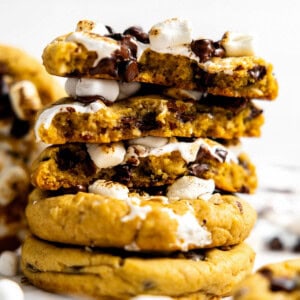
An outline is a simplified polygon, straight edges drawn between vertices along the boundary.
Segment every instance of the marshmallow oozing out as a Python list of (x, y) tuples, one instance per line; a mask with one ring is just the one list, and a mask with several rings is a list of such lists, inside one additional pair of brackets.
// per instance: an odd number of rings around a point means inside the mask
[(1, 279), (0, 282), (0, 299), (3, 300), (23, 300), (24, 298), (24, 294), (20, 286), (15, 282), (11, 280), (7, 279)]
[(127, 200), (129, 192), (128, 188), (124, 185), (117, 182), (108, 181), (99, 179), (92, 184), (88, 187), (88, 191), (91, 193), (98, 194), (104, 196), (112, 197), (116, 199), (123, 200)]
[(253, 40), (252, 36), (235, 32), (226, 32), (223, 37), (221, 41), (221, 45), (224, 47), (225, 51), (227, 57), (234, 57), (249, 56), (253, 56), (254, 54)]
[(75, 78), (67, 78), (65, 85), (65, 89), (68, 95), (72, 97), (77, 97), (75, 96), (83, 97), (96, 96), (100, 96), (109, 101), (113, 102), (118, 98), (119, 92), (119, 86), (117, 81), (104, 79), (97, 79), (83, 78), (79, 79)]
[(168, 189), (167, 196), (171, 201), (180, 199), (184, 199), (193, 200), (199, 198), (206, 200), (208, 200), (211, 196), (214, 191), (215, 187), (214, 181), (211, 179), (207, 180), (192, 176), (183, 176), (175, 181)]
[(77, 23), (76, 30), (76, 31), (80, 31), (91, 32), (101, 35), (105, 35), (110, 33), (105, 25), (102, 23), (89, 20), (81, 20)]
[[(18, 272), (18, 268), (19, 262), (18, 257), (16, 253), (12, 251), (5, 251), (0, 254), (0, 274), (6, 276), (10, 277), (11, 276), (16, 276)], [(2, 299), (1, 296), (0, 299)]]
[(118, 165), (122, 162), (123, 162), (126, 152), (126, 150), (122, 142), (115, 142), (117, 143), (105, 144), (87, 144), (87, 150), (92, 160), (98, 168), (105, 168), (112, 167)]
[(119, 91), (118, 100), (120, 100), (128, 97), (137, 93), (141, 86), (141, 84), (137, 82), (119, 82)]
[(129, 145), (139, 145), (152, 148), (160, 147), (165, 146), (168, 142), (168, 138), (151, 136), (146, 136), (148, 137), (144, 137), (133, 139), (128, 141)]
[(152, 27), (149, 33), (150, 47), (154, 50), (159, 50), (184, 44), (192, 43), (191, 27), (187, 20), (183, 20), (178, 18), (173, 18), (157, 24)]

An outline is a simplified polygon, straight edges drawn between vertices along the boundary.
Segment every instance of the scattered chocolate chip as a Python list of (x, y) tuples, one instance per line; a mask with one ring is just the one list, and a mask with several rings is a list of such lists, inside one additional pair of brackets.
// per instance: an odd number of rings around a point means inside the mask
[(199, 57), (200, 61), (200, 62), (204, 62), (210, 59), (213, 55), (215, 48), (212, 40), (206, 39), (198, 39), (200, 40), (196, 40), (192, 41), (191, 46), (191, 50)]
[(113, 77), (117, 77), (118, 75), (118, 73), (117, 62), (115, 58), (105, 58), (101, 59), (97, 66), (89, 70), (91, 75), (99, 74), (107, 74)]
[(270, 250), (274, 250), (276, 251), (285, 249), (284, 248), (284, 246), (280, 238), (279, 237), (275, 237), (271, 239), (270, 239), (267, 244), (267, 246)]
[(189, 167), (189, 172), (190, 174), (198, 177), (202, 177), (204, 173), (205, 174), (208, 170), (209, 172), (210, 166), (208, 164), (204, 163), (205, 164), (193, 164), (190, 166)]
[(112, 176), (112, 180), (115, 181), (119, 182), (123, 184), (128, 185), (131, 180), (132, 174), (131, 169), (129, 165), (119, 165), (114, 168), (115, 170), (115, 174), (116, 175)]
[(76, 166), (80, 163), (82, 158), (75, 152), (70, 149), (63, 147), (58, 150), (56, 157), (56, 162), (60, 170), (65, 171), (76, 168)]
[(141, 120), (137, 122), (137, 127), (142, 131), (148, 131), (156, 129), (160, 127), (160, 123), (156, 120), (156, 113), (154, 112), (149, 112), (144, 115)]
[(265, 66), (262, 66), (258, 65), (252, 68), (253, 69), (248, 70), (248, 74), (255, 80), (260, 80), (265, 76), (267, 72)]
[(144, 32), (142, 28), (138, 26), (133, 26), (131, 27), (130, 27), (123, 32), (124, 35), (130, 35), (134, 37), (139, 41), (146, 44), (147, 43), (149, 43), (149, 35), (145, 32)]
[(138, 65), (136, 61), (130, 61), (126, 63), (123, 73), (123, 77), (124, 81), (128, 82), (133, 81), (136, 76), (137, 76), (139, 72), (138, 67)]

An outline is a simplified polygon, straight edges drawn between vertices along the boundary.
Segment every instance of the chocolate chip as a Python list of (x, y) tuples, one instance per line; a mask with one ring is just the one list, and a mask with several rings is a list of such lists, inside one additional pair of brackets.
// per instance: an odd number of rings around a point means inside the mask
[(213, 55), (215, 48), (212, 40), (206, 39), (198, 39), (200, 40), (196, 40), (192, 41), (191, 46), (191, 50), (199, 57), (200, 61), (200, 62), (204, 62), (210, 59)]
[(160, 127), (160, 123), (156, 120), (156, 113), (154, 112), (149, 112), (144, 115), (140, 121), (138, 121), (137, 126), (141, 131), (148, 131), (156, 129)]
[(56, 157), (56, 162), (60, 170), (64, 171), (68, 170), (73, 169), (81, 162), (81, 157), (75, 152), (68, 148), (63, 147), (59, 149), (59, 150)]
[(204, 163), (205, 164), (192, 164), (189, 168), (189, 170), (190, 174), (198, 177), (202, 177), (204, 173), (205, 174), (210, 168), (210, 166), (209, 165)]
[(260, 80), (266, 75), (267, 71), (266, 72), (266, 68), (267, 67), (258, 65), (252, 68), (253, 69), (248, 70), (248, 74), (255, 80)]
[(224, 161), (225, 163), (226, 159), (228, 153), (225, 149), (217, 148), (215, 150), (215, 154), (220, 158), (223, 163)]
[(100, 61), (97, 65), (97, 66), (89, 70), (91, 75), (100, 74), (107, 74), (113, 77), (117, 77), (118, 75), (118, 73), (117, 62), (115, 58), (104, 58), (100, 60)]
[(108, 25), (105, 25), (106, 28), (109, 33), (112, 34), (114, 33), (114, 31), (112, 27)]
[(30, 129), (30, 125), (28, 121), (24, 121), (17, 118), (15, 118), (12, 125), (10, 132), (11, 135), (17, 138), (20, 138), (24, 136), (28, 133)]
[(131, 169), (129, 165), (119, 165), (114, 168), (115, 170), (115, 174), (116, 175), (112, 176), (112, 180), (115, 181), (119, 182), (123, 184), (128, 185), (131, 180), (132, 174)]
[(279, 237), (275, 237), (271, 239), (270, 239), (267, 244), (267, 245), (270, 250), (274, 250), (278, 251), (279, 250), (283, 250), (284, 248), (284, 246), (280, 238)]
[(124, 70), (123, 76), (124, 81), (129, 82), (134, 80), (138, 74), (139, 73), (138, 66), (137, 62), (135, 61), (130, 61), (126, 63)]
[(123, 32), (124, 35), (130, 35), (134, 37), (139, 41), (146, 44), (147, 43), (149, 43), (149, 35), (145, 32), (144, 32), (142, 28), (138, 26), (133, 26), (131, 27), (130, 27)]
[(214, 42), (213, 45), (214, 47), (214, 51), (213, 56), (216, 57), (221, 57), (221, 58), (225, 56), (225, 50), (221, 45), (219, 40), (218, 42)]

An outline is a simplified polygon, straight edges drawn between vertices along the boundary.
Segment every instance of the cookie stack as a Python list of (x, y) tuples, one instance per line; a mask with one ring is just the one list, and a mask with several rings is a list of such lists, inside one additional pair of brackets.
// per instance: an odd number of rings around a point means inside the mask
[(53, 292), (84, 295), (97, 298), (126, 299), (141, 295), (155, 295), (184, 299), (218, 299), (231, 293), (234, 286), (251, 271), (254, 258), (253, 250), (243, 243), (254, 225), (256, 214), (249, 204), (233, 193), (254, 193), (257, 183), (255, 168), (240, 146), (239, 137), (259, 136), (263, 118), (262, 111), (250, 99), (275, 99), (277, 92), (277, 83), (272, 74), (272, 65), (253, 55), (250, 37), (227, 32), (220, 41), (192, 38), (189, 22), (179, 19), (170, 19), (152, 27), (148, 34), (138, 27), (130, 27), (121, 34), (113, 31), (111, 27), (97, 24), (91, 21), (80, 21), (75, 32), (57, 38), (45, 48), (43, 55), (44, 64), (50, 73), (68, 78), (65, 86), (69, 97), (61, 99), (51, 106), (41, 111), (34, 126), (37, 140), (50, 144), (33, 164), (31, 178), (36, 189), (32, 192), (26, 213), (32, 236), (25, 241), (22, 252), (23, 272), (34, 285)]
[(22, 50), (8, 45), (0, 45), (0, 161), (0, 252), (4, 250), (12, 250), (17, 248), (22, 240), (26, 226), (24, 210), (31, 187), (30, 182), (29, 166), (38, 150), (33, 131), (34, 119), (38, 110), (65, 94), (63, 89), (58, 85), (45, 70), (42, 64)]

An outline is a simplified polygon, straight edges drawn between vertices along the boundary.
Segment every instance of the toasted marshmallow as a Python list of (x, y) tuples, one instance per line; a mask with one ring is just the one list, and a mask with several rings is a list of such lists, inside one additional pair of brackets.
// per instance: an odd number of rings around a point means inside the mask
[(132, 145), (139, 145), (147, 147), (154, 148), (165, 146), (168, 142), (168, 138), (161, 137), (147, 136), (148, 137), (143, 137), (130, 140), (129, 139), (129, 144)]
[(141, 86), (141, 84), (137, 82), (119, 82), (119, 91), (118, 100), (120, 100), (131, 96), (137, 93)]
[(106, 168), (113, 167), (123, 162), (126, 152), (125, 148), (122, 142), (115, 142), (117, 143), (105, 144), (87, 144), (87, 150), (92, 160), (98, 168)]
[(192, 40), (191, 29), (190, 25), (188, 21), (177, 18), (173, 18), (157, 24), (152, 27), (149, 33), (150, 47), (154, 50), (160, 50), (165, 48), (172, 47), (184, 44), (191, 43)]
[(100, 35), (104, 35), (109, 34), (109, 32), (107, 28), (104, 24), (90, 20), (81, 20), (77, 23), (76, 30), (76, 31), (80, 31), (91, 32), (96, 33)]
[(244, 34), (233, 32), (226, 32), (223, 37), (221, 41), (221, 45), (224, 47), (225, 51), (227, 57), (235, 57), (246, 56), (250, 56), (254, 55), (253, 43), (253, 39), (252, 36)]
[(79, 31), (71, 33), (66, 37), (66, 41), (73, 42), (80, 44), (82, 44), (88, 51), (92, 52), (96, 52), (97, 56), (97, 57), (94, 62), (93, 67), (97, 66), (100, 60), (104, 58), (111, 57), (116, 50), (120, 50), (120, 46), (117, 41), (101, 36), (96, 36), (89, 32), (83, 31)]
[[(19, 263), (17, 254), (15, 252), (11, 251), (5, 251), (0, 254), (0, 274), (2, 275), (11, 277), (12, 276), (16, 276), (18, 272), (18, 267)], [(0, 299), (2, 299), (1, 296)]]
[(88, 191), (91, 193), (97, 194), (114, 198), (120, 200), (127, 200), (129, 192), (128, 188), (124, 185), (117, 182), (108, 181), (104, 180), (97, 180), (92, 184), (88, 187)]
[(201, 198), (205, 200), (209, 199), (215, 189), (215, 185), (212, 179), (207, 180), (192, 176), (183, 176), (175, 181), (168, 189), (167, 193), (167, 197), (172, 201), (182, 199), (195, 200), (193, 199)]
[(11, 101), (12, 107), (15, 113), (19, 119), (24, 120), (30, 120), (34, 119), (35, 115), (38, 110), (42, 108), (42, 104), (37, 90), (35, 86), (31, 81), (23, 80), (11, 85), (9, 90), (9, 94)]
[(0, 299), (3, 300), (24, 300), (24, 294), (20, 286), (15, 282), (11, 280), (7, 279), (1, 279), (0, 282)]
[(75, 78), (67, 78), (65, 85), (65, 89), (68, 95), (72, 97), (79, 96), (83, 97), (94, 96), (100, 96), (107, 100), (112, 102), (116, 100), (119, 94), (119, 86), (117, 81), (104, 79), (97, 79), (83, 78), (79, 79)]

